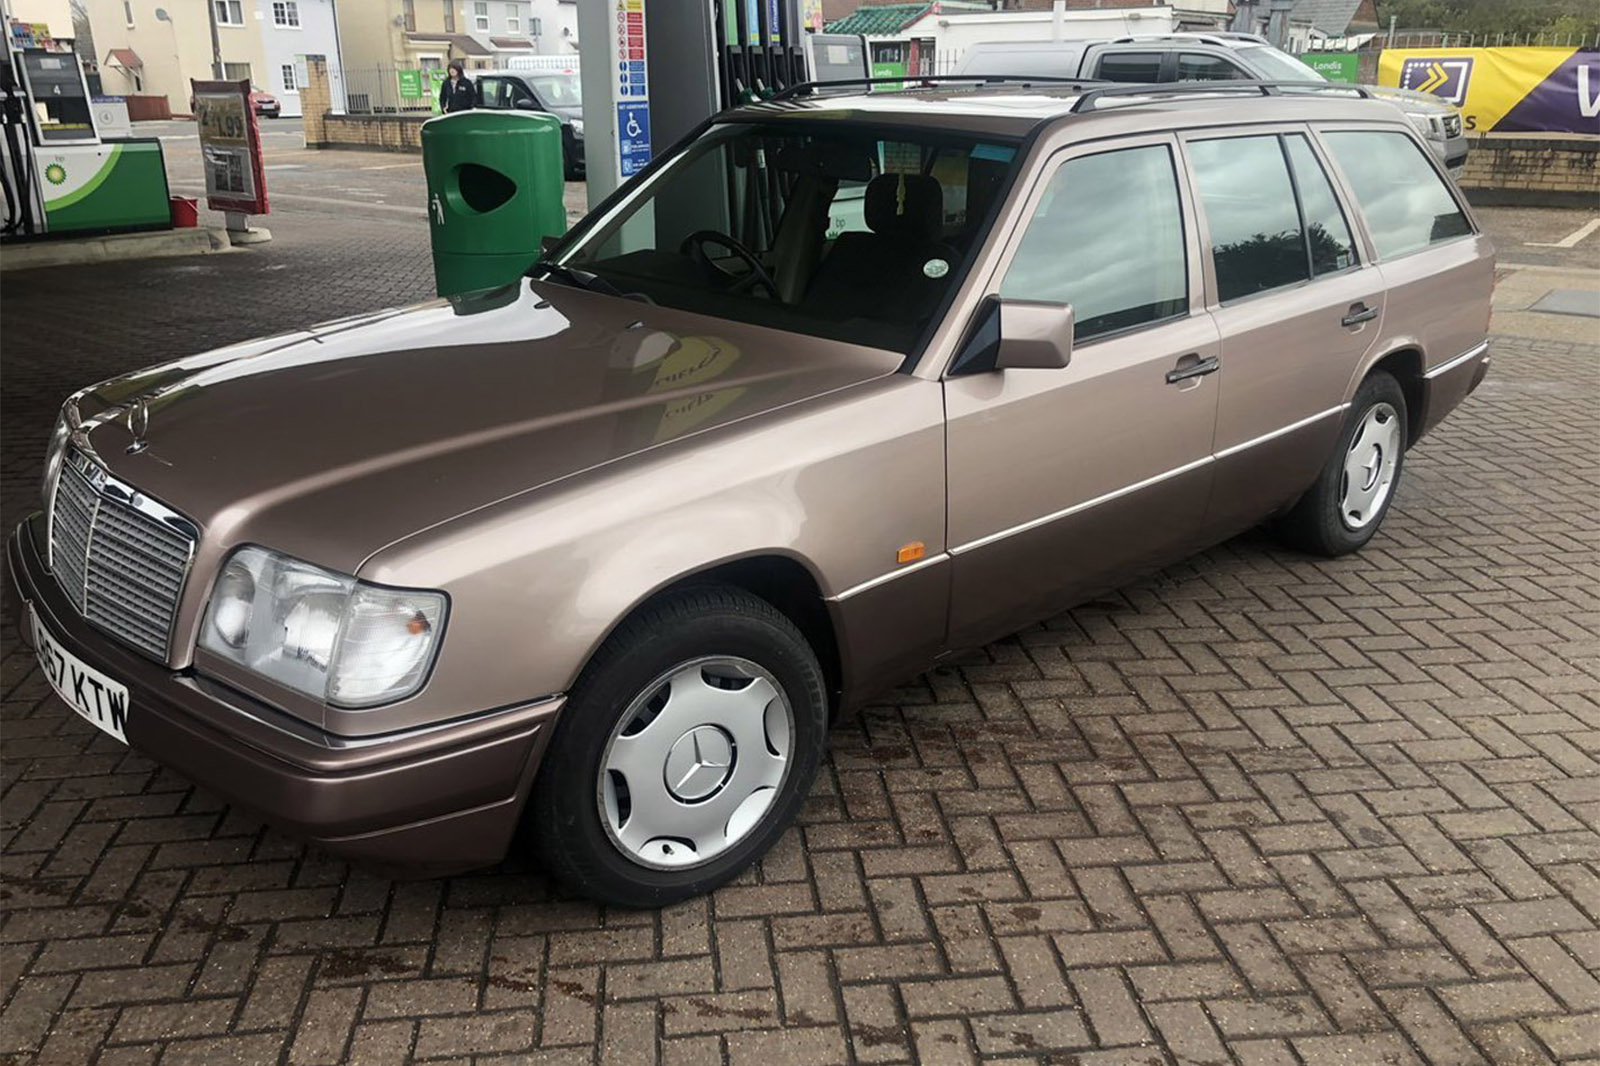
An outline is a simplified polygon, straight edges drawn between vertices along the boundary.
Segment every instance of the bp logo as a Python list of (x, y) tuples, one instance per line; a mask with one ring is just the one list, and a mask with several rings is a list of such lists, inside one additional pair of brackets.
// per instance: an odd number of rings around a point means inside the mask
[(53, 185), (62, 185), (67, 179), (67, 172), (64, 166), (59, 163), (50, 163), (45, 167), (44, 174), (47, 181)]
[(1464, 101), (1473, 66), (1473, 59), (1460, 57), (1422, 57), (1406, 59), (1402, 66), (1399, 87), (1430, 93), (1459, 107)]

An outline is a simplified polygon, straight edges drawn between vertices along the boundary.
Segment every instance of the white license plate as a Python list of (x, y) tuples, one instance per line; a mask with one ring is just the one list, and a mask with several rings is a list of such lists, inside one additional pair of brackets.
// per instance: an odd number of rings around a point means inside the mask
[(103, 731), (126, 744), (125, 728), (129, 709), (129, 695), (126, 687), (85, 663), (63, 647), (40, 620), (30, 603), (29, 612), (37, 657), (42, 670), (59, 696), (82, 717)]

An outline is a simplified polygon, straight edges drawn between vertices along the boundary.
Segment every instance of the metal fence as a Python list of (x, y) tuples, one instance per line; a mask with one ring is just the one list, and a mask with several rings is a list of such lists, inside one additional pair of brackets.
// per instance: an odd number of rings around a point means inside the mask
[(343, 71), (345, 87), (347, 114), (426, 114), (435, 110), (437, 91), (426, 70), (389, 67), (345, 67)]
[(1484, 33), (1478, 34), (1447, 31), (1415, 31), (1407, 30), (1394, 32), (1380, 31), (1372, 41), (1372, 47), (1411, 48), (1529, 47), (1557, 47), (1581, 49), (1600, 47), (1600, 34), (1554, 33), (1521, 34), (1511, 33)]

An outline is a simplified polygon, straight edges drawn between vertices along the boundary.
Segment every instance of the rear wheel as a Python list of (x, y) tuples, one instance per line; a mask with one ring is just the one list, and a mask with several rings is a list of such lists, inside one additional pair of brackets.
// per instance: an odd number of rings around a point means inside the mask
[(1408, 438), (1407, 411), (1403, 390), (1393, 376), (1381, 371), (1368, 376), (1356, 393), (1337, 444), (1316, 483), (1275, 526), (1275, 532), (1289, 545), (1313, 553), (1333, 557), (1358, 550), (1373, 537), (1388, 511), (1403, 469), (1405, 445)]
[(630, 619), (608, 640), (570, 694), (530, 798), (529, 815), (543, 860), (556, 876), (584, 895), (627, 906), (660, 906), (710, 890), (736, 875), (763, 854), (791, 822), (812, 785), (826, 741), (827, 707), (822, 671), (797, 627), (768, 603), (734, 588), (704, 587), (672, 594)]

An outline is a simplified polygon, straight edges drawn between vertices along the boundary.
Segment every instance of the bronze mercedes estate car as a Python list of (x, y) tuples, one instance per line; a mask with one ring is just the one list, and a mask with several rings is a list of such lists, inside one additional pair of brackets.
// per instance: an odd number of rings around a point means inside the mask
[(868, 693), (1265, 520), (1301, 549), (1333, 556), (1366, 544), (1392, 504), (1407, 450), (1484, 377), (1493, 252), (1468, 208), (1405, 118), (1384, 103), (1243, 83), (1204, 91), (925, 85), (891, 93), (809, 91), (727, 112), (597, 207), (518, 284), (186, 357), (87, 389), (66, 401), (47, 454), (43, 507), (9, 538), (8, 567), (28, 639), (59, 694), (89, 723), (301, 837), (348, 857), (437, 871), (495, 863), (526, 824), (546, 867), (580, 892), (631, 905), (660, 904), (715, 887), (758, 858), (792, 821), (817, 772), (830, 720)]

